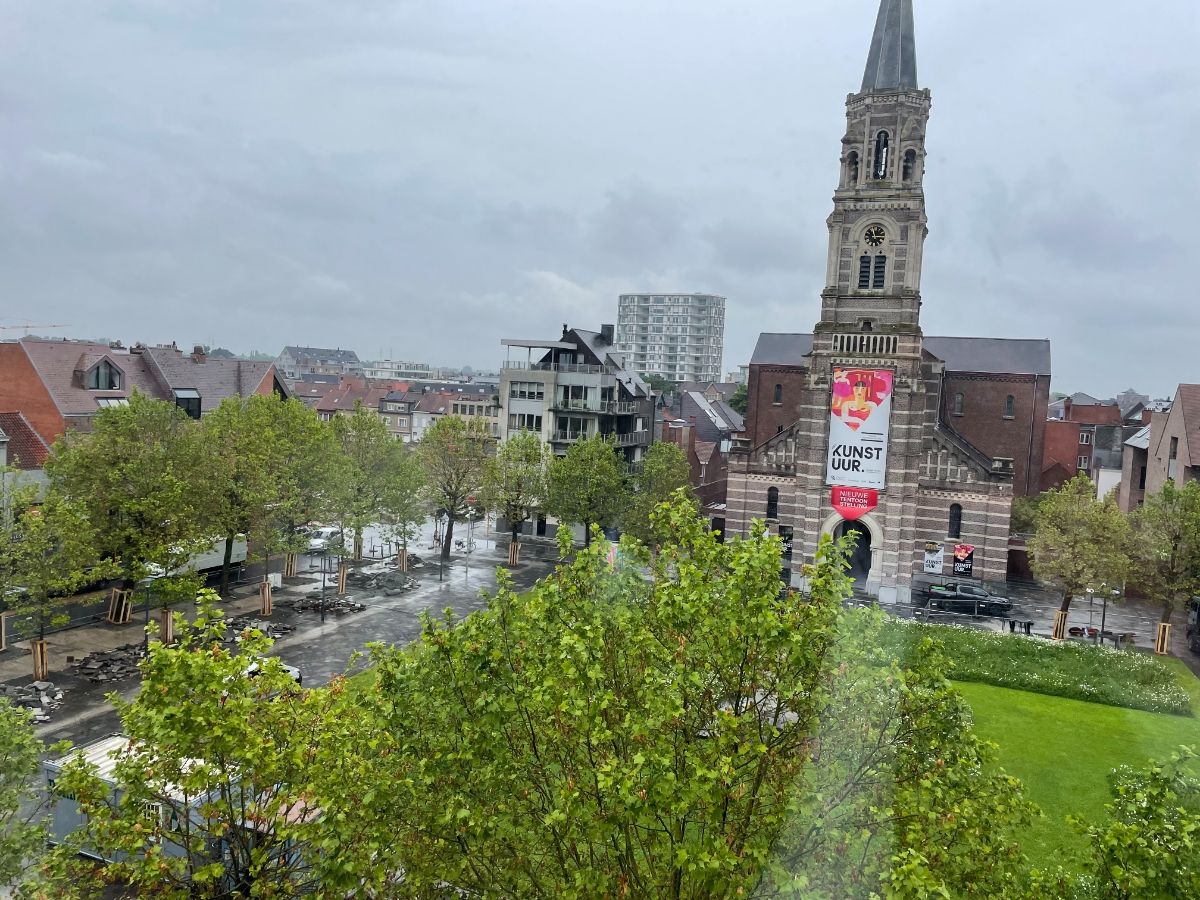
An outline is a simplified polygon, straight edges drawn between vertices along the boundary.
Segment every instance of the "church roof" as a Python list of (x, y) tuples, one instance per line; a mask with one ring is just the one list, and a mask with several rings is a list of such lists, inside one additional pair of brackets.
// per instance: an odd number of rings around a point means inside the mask
[(915, 34), (912, 0), (881, 0), (879, 12), (863, 79), (862, 92), (880, 92), (917, 89)]
[[(949, 371), (989, 374), (1016, 374), (1049, 375), (1051, 359), (1049, 340), (926, 336), (923, 340), (924, 348), (944, 362)], [(813, 339), (812, 334), (792, 334), (762, 333), (751, 360), (752, 365), (805, 366), (804, 358), (812, 351)]]

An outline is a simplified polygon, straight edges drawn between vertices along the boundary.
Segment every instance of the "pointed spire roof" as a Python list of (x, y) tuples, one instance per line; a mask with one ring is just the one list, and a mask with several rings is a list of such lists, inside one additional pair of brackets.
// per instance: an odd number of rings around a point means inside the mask
[(861, 92), (880, 92), (917, 89), (914, 17), (912, 0), (881, 0), (877, 21), (866, 66)]

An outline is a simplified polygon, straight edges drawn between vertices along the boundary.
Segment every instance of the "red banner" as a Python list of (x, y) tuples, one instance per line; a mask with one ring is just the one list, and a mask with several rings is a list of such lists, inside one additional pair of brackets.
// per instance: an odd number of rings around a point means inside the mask
[(842, 486), (833, 486), (832, 491), (832, 508), (847, 521), (854, 521), (874, 510), (878, 504), (878, 491), (874, 489)]

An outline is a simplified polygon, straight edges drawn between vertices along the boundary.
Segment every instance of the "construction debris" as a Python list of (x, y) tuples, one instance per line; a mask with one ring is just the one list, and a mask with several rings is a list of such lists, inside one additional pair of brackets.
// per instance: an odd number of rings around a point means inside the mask
[(411, 575), (394, 570), (351, 572), (347, 578), (347, 584), (352, 587), (372, 591), (380, 591), (387, 596), (394, 596), (415, 588), (419, 583)]
[(279, 623), (265, 621), (247, 616), (238, 616), (228, 619), (226, 624), (233, 634), (225, 640), (231, 642), (240, 640), (240, 635), (247, 630), (256, 630), (272, 640), (276, 640), (295, 631), (295, 626)]
[(323, 606), (326, 614), (340, 614), (346, 612), (360, 612), (366, 609), (365, 605), (345, 597), (340, 597), (328, 593), (322, 603), (321, 594), (318, 590), (302, 598), (291, 599), (278, 605), (287, 606), (297, 611), (321, 612)]
[(63, 694), (62, 690), (56, 688), (53, 683), (45, 681), (34, 681), (27, 685), (9, 686), (0, 686), (0, 697), (5, 697), (15, 706), (31, 710), (34, 723), (42, 723), (50, 721), (50, 713), (61, 705)]
[(95, 683), (114, 681), (140, 674), (139, 664), (144, 655), (144, 647), (141, 643), (126, 645), (112, 650), (95, 652), (90, 654), (82, 660), (74, 664), (75, 671)]

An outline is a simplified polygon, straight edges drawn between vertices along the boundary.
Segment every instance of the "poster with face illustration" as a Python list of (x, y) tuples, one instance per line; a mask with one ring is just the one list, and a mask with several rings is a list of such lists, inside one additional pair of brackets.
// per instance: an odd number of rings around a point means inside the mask
[(832, 390), (827, 473), (827, 482), (832, 485), (881, 489), (885, 487), (886, 462), (894, 378), (894, 373), (888, 370), (868, 369), (834, 368)]

